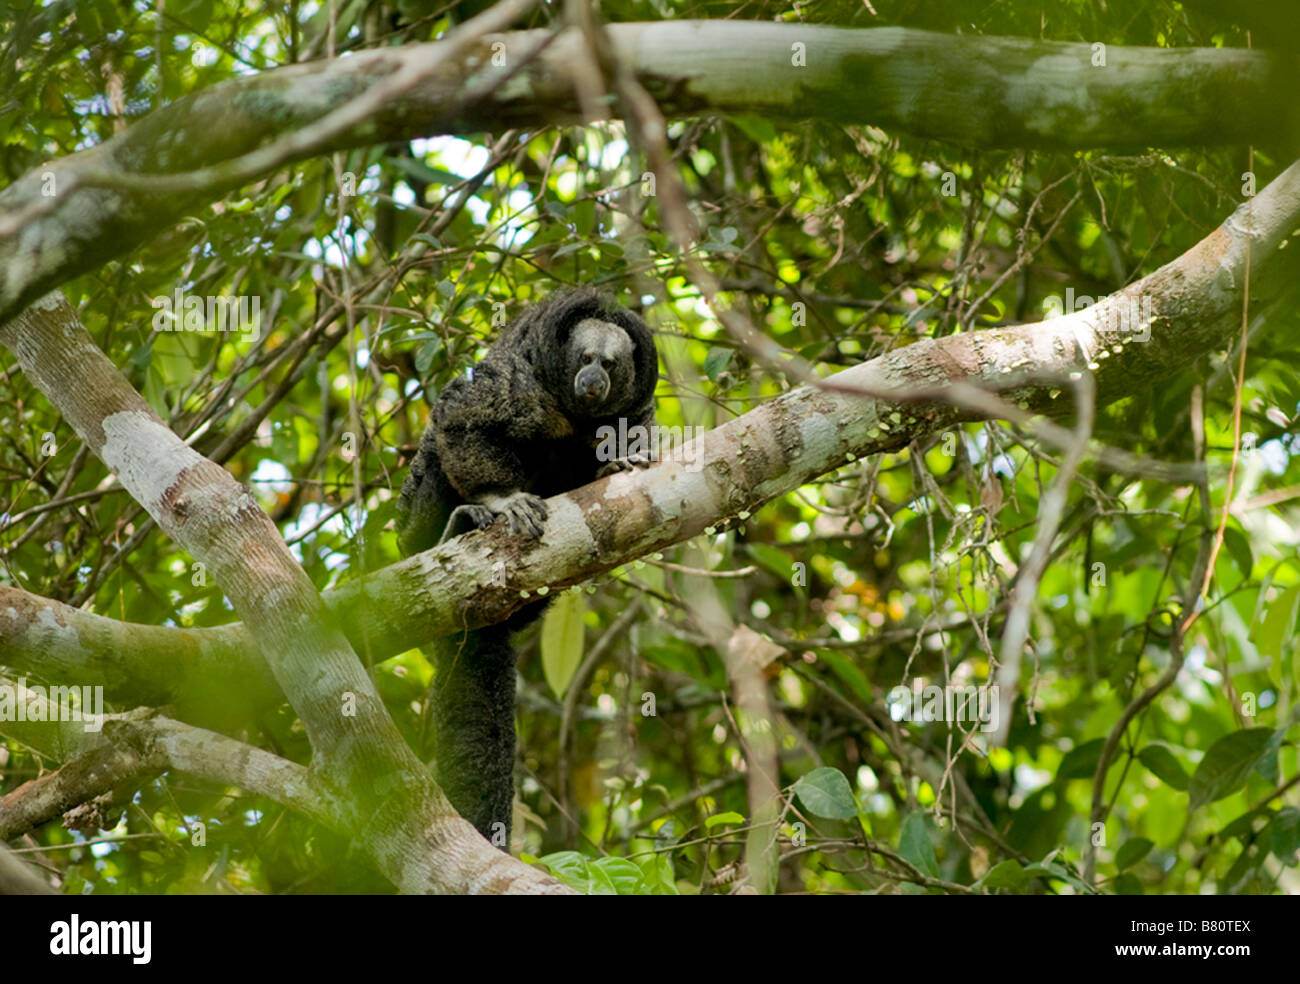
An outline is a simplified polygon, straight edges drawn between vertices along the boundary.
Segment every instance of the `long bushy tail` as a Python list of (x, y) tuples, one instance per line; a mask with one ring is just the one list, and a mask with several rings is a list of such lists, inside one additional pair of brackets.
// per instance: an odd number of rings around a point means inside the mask
[(498, 847), (508, 851), (512, 816), (515, 745), (515, 655), (509, 640), (510, 629), (503, 624), (439, 639), (432, 647), (436, 664), (433, 699), (436, 751), (437, 781), (457, 811)]
[[(515, 653), (510, 642), (510, 635), (541, 615), (546, 603), (537, 601), (515, 613), (504, 623), (442, 637), (423, 648), (433, 659), (436, 670), (432, 696), (437, 781), (457, 811), (495, 845), (508, 852), (512, 818), (515, 743)], [(397, 522), (399, 541), (405, 556), (431, 548), (442, 538), (460, 531), (446, 528), (458, 499), (441, 472), (431, 431), (426, 431), (400, 495)]]

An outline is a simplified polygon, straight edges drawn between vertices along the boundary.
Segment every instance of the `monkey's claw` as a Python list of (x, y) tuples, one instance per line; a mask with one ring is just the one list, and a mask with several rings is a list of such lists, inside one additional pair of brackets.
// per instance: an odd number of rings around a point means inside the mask
[(517, 535), (526, 535), (539, 539), (543, 531), (543, 524), (549, 514), (544, 501), (538, 496), (524, 492), (517, 492), (500, 500), (492, 505), (492, 511), (507, 520), (511, 532)]
[(618, 472), (632, 471), (636, 469), (649, 467), (654, 462), (650, 455), (643, 453), (639, 453), (608, 462), (597, 471), (595, 478), (599, 479)]

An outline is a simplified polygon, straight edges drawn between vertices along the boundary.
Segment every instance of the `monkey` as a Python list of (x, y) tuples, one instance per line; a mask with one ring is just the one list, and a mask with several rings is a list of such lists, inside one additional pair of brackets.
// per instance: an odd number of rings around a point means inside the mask
[[(514, 536), (541, 539), (548, 514), (544, 498), (572, 490), (616, 471), (648, 466), (654, 459), (653, 450), (607, 461), (598, 460), (599, 430), (625, 419), (627, 428), (652, 425), (659, 362), (653, 335), (641, 318), (588, 287), (560, 292), (529, 308), (504, 329), (470, 373), (447, 384), (436, 399), (397, 503), (398, 540), (406, 556), (461, 534), (502, 521)], [(487, 838), (508, 851), (513, 798), (515, 654), (509, 637), (544, 613), (545, 600), (522, 608), (502, 623), (440, 639), (434, 648), (433, 713), (437, 780), (455, 808)]]

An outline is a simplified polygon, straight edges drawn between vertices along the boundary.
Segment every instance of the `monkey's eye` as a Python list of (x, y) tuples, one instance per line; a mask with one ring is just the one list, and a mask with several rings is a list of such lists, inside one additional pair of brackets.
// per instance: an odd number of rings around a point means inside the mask
[(590, 353), (586, 353), (582, 356), (581, 363), (583, 365), (587, 365), (591, 364), (594, 360), (594, 355)]
[(607, 371), (611, 370), (614, 364), (614, 360), (607, 358), (603, 358), (605, 359), (601, 359), (601, 367)]

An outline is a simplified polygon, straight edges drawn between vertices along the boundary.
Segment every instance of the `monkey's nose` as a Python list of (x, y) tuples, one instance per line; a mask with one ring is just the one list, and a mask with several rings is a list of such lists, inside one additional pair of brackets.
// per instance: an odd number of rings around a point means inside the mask
[(604, 380), (598, 377), (593, 377), (585, 381), (578, 380), (575, 387), (576, 395), (581, 399), (589, 403), (598, 403), (604, 400), (608, 392), (608, 387)]

